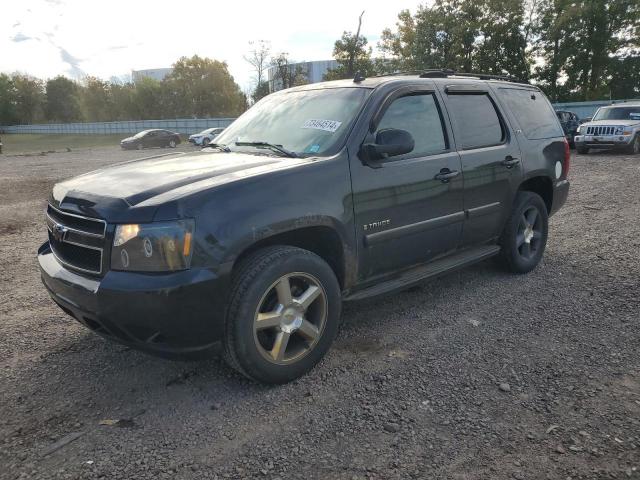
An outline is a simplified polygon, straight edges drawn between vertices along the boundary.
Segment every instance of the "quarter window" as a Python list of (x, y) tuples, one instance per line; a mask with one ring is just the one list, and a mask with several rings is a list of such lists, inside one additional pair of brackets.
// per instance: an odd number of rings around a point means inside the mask
[(554, 111), (551, 106), (542, 93), (534, 90), (510, 88), (499, 88), (499, 94), (515, 117), (524, 135), (529, 139), (542, 139), (563, 136), (563, 132), (558, 124)]
[(449, 110), (457, 127), (456, 136), (460, 138), (458, 142), (462, 149), (471, 149), (485, 147), (499, 144), (504, 141), (504, 130), (496, 109), (493, 103), (487, 94), (453, 94), (449, 95)]
[(391, 103), (385, 112), (378, 126), (378, 131), (390, 128), (405, 130), (411, 134), (415, 142), (415, 146), (413, 151), (405, 155), (393, 157), (393, 161), (408, 158), (425, 156), (440, 153), (448, 148), (445, 134), (443, 128), (440, 112), (433, 94), (414, 94), (398, 98)]

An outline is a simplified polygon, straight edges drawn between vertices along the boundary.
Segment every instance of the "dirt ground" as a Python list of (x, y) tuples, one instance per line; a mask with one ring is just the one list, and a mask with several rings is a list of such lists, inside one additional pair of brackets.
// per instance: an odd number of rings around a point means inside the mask
[(640, 479), (640, 189), (640, 158), (622, 154), (598, 153), (572, 158), (570, 201), (551, 221), (549, 244), (543, 263), (525, 277), (506, 274), (489, 261), (398, 295), (345, 306), (341, 334), (326, 359), (306, 377), (285, 386), (269, 387), (254, 384), (235, 374), (218, 358), (193, 363), (162, 360), (108, 342), (86, 330), (52, 304), (40, 282), (35, 253), (45, 236), (43, 211), (50, 188), (58, 180), (141, 154), (110, 148), (26, 157), (0, 156), (0, 478), (126, 478), (405, 479)]

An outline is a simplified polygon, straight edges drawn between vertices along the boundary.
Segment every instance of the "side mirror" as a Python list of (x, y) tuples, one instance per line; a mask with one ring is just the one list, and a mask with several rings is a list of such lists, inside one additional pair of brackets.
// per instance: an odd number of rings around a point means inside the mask
[(376, 134), (375, 143), (367, 143), (363, 144), (360, 150), (359, 155), (364, 164), (374, 167), (379, 167), (382, 160), (391, 157), (405, 154), (414, 150), (415, 142), (412, 136), (408, 131), (390, 128), (381, 130)]

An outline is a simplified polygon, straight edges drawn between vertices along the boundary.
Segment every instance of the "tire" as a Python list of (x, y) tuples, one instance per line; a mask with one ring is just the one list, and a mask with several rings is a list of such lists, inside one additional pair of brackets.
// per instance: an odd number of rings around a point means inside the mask
[(341, 291), (334, 273), (328, 264), (314, 253), (298, 248), (287, 246), (275, 246), (262, 249), (250, 255), (238, 266), (234, 275), (225, 323), (224, 356), (230, 366), (254, 381), (272, 384), (286, 383), (303, 375), (313, 368), (327, 352), (337, 333), (340, 321), (341, 307)]
[(177, 145), (175, 140), (173, 139), (171, 139), (168, 144), (169, 147), (171, 148), (175, 148), (176, 146)]
[(511, 272), (520, 274), (532, 271), (539, 263), (544, 253), (548, 235), (548, 214), (546, 205), (540, 196), (532, 192), (522, 191), (517, 194), (512, 211), (506, 223), (499, 241), (501, 248), (499, 259), (504, 267)]
[(201, 144), (202, 147), (206, 147), (211, 140), (208, 138), (203, 138)]
[(629, 153), (636, 155), (640, 154), (640, 135), (638, 134), (637, 134), (634, 139), (630, 147), (629, 148)]
[(142, 143), (138, 143), (136, 146), (137, 150), (142, 150), (144, 148)]
[(576, 145), (576, 150), (578, 154), (588, 154), (590, 149), (587, 147)]

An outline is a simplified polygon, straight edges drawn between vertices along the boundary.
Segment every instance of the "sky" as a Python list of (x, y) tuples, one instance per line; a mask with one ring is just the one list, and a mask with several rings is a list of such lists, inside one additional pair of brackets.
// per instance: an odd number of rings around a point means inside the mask
[(228, 2), (119, 0), (8, 0), (3, 3), (0, 16), (0, 73), (22, 72), (44, 79), (61, 74), (77, 79), (90, 75), (106, 79), (130, 75), (131, 70), (167, 67), (180, 57), (196, 54), (227, 62), (230, 72), (243, 90), (251, 87), (252, 69), (242, 58), (250, 49), (250, 40), (270, 40), (273, 52), (288, 52), (291, 60), (302, 61), (331, 59), (334, 41), (346, 30), (356, 31), (359, 14), (364, 10), (362, 33), (374, 48), (384, 27), (394, 27), (398, 11), (407, 8), (414, 12), (421, 2), (417, 0), (369, 1), (324, 0), (320, 1), (259, 1), (233, 0)]

